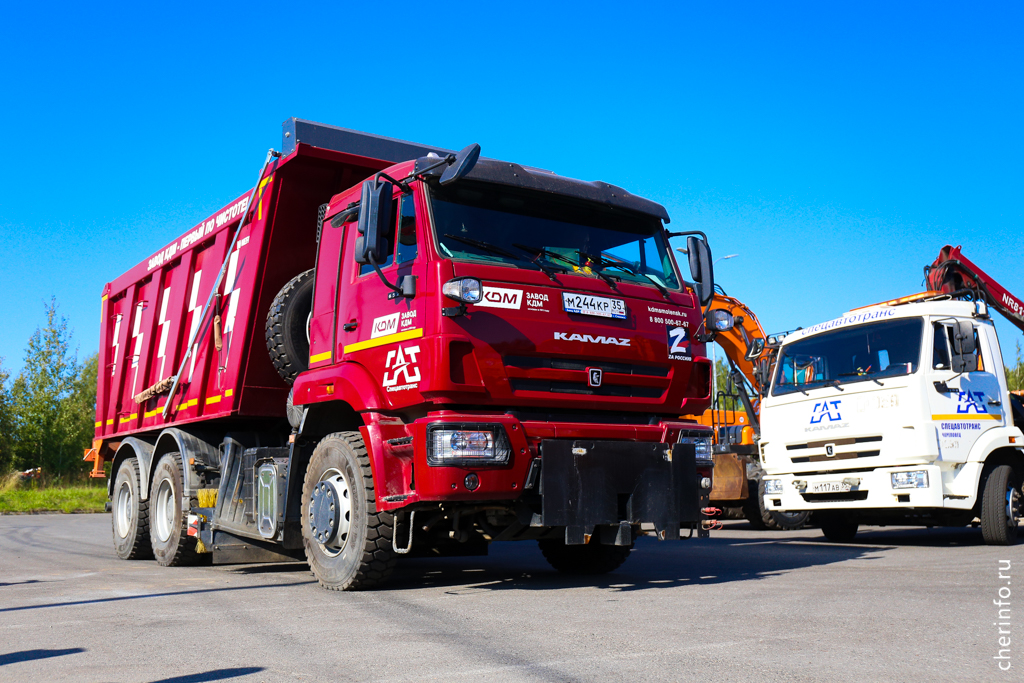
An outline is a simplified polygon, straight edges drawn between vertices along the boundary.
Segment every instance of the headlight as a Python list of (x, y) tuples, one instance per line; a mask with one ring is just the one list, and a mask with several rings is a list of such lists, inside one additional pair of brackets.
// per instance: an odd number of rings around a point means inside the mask
[(927, 471), (910, 471), (908, 472), (897, 472), (891, 473), (891, 485), (893, 489), (924, 488), (928, 488), (929, 484)]
[(710, 435), (687, 435), (681, 434), (678, 440), (679, 444), (693, 444), (695, 448), (696, 460), (712, 460), (712, 439)]
[(765, 493), (774, 495), (783, 493), (783, 482), (779, 479), (764, 479)]
[(478, 303), (482, 298), (482, 286), (480, 280), (470, 277), (461, 277), (450, 280), (444, 284), (442, 290), (444, 295), (449, 298), (464, 303)]
[(732, 329), (734, 325), (734, 320), (733, 316), (729, 311), (718, 309), (708, 312), (708, 317), (707, 324), (710, 329), (716, 331), (727, 331)]
[(511, 447), (504, 429), (501, 425), (477, 424), (436, 424), (428, 426), (427, 453), (427, 461), (429, 466), (464, 466), (503, 465), (508, 463), (511, 453)]

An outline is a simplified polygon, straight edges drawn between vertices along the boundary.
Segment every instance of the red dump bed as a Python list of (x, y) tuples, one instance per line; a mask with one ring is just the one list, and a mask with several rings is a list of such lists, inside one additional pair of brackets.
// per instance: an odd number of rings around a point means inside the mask
[[(269, 166), (259, 185), (246, 221), (230, 254), (226, 253), (240, 224), (248, 191), (104, 287), (103, 293), (96, 423), (96, 437), (105, 439), (200, 420), (284, 415), (288, 388), (271, 365), (265, 343), (264, 323), (273, 297), (288, 280), (315, 265), (319, 205), (392, 163), (442, 150), (293, 120), (285, 122), (285, 156)], [(168, 396), (166, 391), (140, 403), (134, 397), (178, 371), (189, 340), (198, 326), (196, 347), (183, 372), (167, 420), (162, 415)], [(213, 311), (202, 321), (203, 308), (225, 260), (228, 267), (218, 289)], [(217, 349), (214, 318), (218, 313), (221, 342)]]

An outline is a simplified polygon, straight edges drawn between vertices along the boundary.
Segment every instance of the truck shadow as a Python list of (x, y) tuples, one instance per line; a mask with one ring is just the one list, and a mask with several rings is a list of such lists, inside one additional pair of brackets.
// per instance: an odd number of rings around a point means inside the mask
[(529, 542), (493, 544), (488, 557), (446, 558), (408, 558), (399, 563), (391, 579), (381, 590), (398, 591), (434, 587), (452, 587), (452, 594), (488, 590), (553, 590), (577, 587), (592, 587), (613, 592), (645, 590), (757, 580), (802, 568), (840, 563), (852, 559), (867, 559), (892, 547), (873, 545), (864, 547), (817, 542), (802, 535), (770, 538), (753, 535), (749, 539), (725, 538), (660, 543), (652, 538), (639, 538), (631, 557), (616, 571), (602, 576), (576, 576), (561, 574), (550, 567), (535, 545)]

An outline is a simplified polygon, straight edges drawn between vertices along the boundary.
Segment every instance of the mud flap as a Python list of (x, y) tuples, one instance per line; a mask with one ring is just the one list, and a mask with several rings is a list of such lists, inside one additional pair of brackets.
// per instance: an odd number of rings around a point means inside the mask
[(542, 444), (542, 522), (544, 526), (565, 526), (566, 545), (587, 544), (595, 526), (650, 523), (654, 525), (658, 538), (664, 540), (678, 540), (681, 525), (699, 525), (701, 503), (693, 444), (670, 444), (614, 441), (544, 440)]

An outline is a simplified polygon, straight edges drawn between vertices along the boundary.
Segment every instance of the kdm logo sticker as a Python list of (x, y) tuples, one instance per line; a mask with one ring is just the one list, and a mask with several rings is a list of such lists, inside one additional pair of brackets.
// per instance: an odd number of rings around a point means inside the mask
[(521, 306), (523, 295), (523, 290), (489, 287), (483, 287), (482, 298), (480, 302), (476, 304), (478, 306), (519, 310)]

